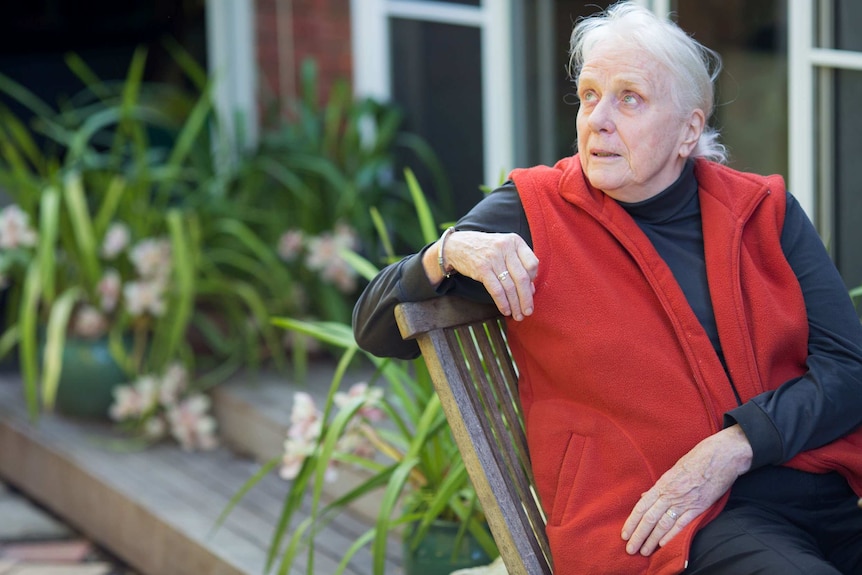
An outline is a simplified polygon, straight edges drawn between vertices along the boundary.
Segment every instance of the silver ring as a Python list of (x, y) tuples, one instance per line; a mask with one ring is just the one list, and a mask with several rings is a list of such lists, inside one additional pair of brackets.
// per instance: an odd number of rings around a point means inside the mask
[(497, 278), (502, 282), (506, 280), (509, 276), (510, 275), (508, 270), (506, 270), (497, 275)]
[(671, 509), (667, 509), (666, 513), (672, 520), (676, 521), (678, 517), (679, 516), (677, 512), (676, 512)]

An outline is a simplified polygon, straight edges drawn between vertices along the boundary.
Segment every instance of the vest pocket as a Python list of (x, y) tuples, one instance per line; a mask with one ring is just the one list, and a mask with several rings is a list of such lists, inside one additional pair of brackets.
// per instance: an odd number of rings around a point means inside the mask
[(569, 438), (559, 473), (553, 507), (549, 519), (549, 525), (558, 525), (562, 520), (569, 505), (569, 500), (573, 495), (578, 473), (581, 468), (582, 457), (587, 438), (582, 435), (572, 433)]

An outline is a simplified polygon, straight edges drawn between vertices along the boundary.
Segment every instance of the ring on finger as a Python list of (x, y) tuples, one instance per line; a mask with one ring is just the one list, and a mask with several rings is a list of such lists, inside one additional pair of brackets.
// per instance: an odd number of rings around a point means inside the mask
[(671, 509), (667, 509), (666, 513), (672, 520), (676, 521), (679, 516), (679, 514), (675, 511)]
[(502, 282), (506, 280), (509, 276), (510, 274), (508, 270), (506, 270), (497, 275), (497, 278)]

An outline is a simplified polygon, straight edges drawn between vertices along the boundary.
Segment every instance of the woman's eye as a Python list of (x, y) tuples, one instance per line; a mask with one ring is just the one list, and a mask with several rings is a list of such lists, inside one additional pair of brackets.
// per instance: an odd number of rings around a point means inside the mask
[(627, 94), (623, 96), (622, 100), (625, 104), (632, 105), (637, 104), (638, 100), (636, 96), (632, 94)]
[(587, 91), (582, 94), (581, 99), (582, 101), (587, 102), (593, 102), (597, 99), (597, 95), (592, 91)]

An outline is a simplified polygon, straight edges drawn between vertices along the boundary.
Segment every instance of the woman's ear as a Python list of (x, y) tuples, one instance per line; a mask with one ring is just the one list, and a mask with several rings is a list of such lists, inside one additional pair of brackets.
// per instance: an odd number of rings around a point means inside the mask
[(698, 109), (694, 109), (685, 123), (683, 127), (682, 139), (679, 152), (681, 157), (686, 158), (692, 154), (703, 131), (705, 126), (705, 116), (702, 110)]

